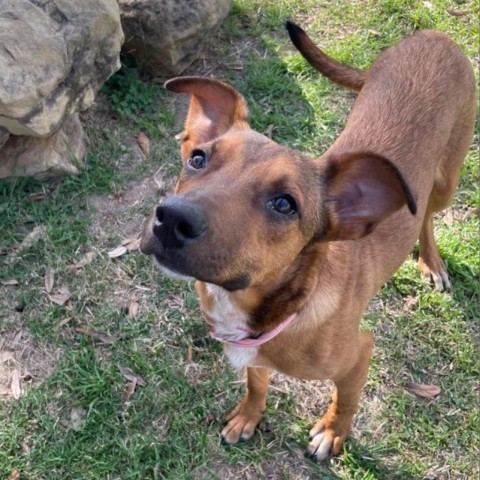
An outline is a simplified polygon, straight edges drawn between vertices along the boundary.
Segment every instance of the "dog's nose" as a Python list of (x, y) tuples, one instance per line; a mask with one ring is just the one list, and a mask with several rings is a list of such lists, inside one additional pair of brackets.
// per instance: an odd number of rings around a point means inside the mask
[(200, 206), (192, 202), (179, 197), (172, 197), (167, 199), (160, 205), (156, 209), (153, 227), (153, 232), (161, 242), (164, 248), (180, 248), (186, 245), (194, 242), (202, 237), (208, 227), (207, 219), (205, 214)]

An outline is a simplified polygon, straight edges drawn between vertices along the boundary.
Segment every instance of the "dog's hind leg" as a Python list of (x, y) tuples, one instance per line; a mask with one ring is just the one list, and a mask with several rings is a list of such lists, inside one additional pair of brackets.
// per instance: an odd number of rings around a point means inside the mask
[(455, 193), (458, 181), (460, 167), (464, 160), (469, 148), (473, 134), (473, 127), (475, 119), (475, 102), (472, 103), (466, 114), (462, 116), (455, 126), (449, 139), (446, 151), (438, 165), (435, 174), (433, 187), (430, 194), (424, 219), (419, 237), (419, 246), (420, 250), (419, 265), (422, 275), (426, 278), (433, 281), (439, 291), (450, 288), (450, 283), (446, 267), (440, 255), (435, 241), (433, 219), (434, 214), (448, 207)]
[(313, 427), (310, 432), (311, 440), (307, 448), (306, 456), (316, 460), (322, 461), (340, 453), (343, 443), (349, 432), (354, 415), (357, 410), (360, 398), (367, 376), (369, 363), (373, 346), (373, 336), (371, 332), (359, 332), (358, 341), (358, 354), (355, 364), (346, 374), (334, 380), (336, 388), (333, 394), (331, 403), (326, 414)]
[(253, 435), (256, 427), (260, 421), (262, 414), (266, 407), (266, 399), (268, 388), (269, 369), (263, 368), (258, 368), (248, 367), (246, 384), (247, 390), (244, 398), (227, 417), (227, 424), (221, 433), (223, 441), (228, 444), (232, 444), (250, 439)]

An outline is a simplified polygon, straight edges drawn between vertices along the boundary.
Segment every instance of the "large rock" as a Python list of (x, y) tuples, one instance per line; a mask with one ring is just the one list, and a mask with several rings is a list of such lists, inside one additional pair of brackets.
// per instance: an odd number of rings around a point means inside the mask
[(226, 17), (231, 5), (231, 0), (117, 0), (120, 6), (122, 23), (126, 41), (123, 49), (133, 55), (138, 64), (156, 76), (168, 77), (180, 74), (201, 54), (205, 41), (209, 39), (216, 28)]
[(73, 114), (63, 124), (60, 130), (48, 137), (42, 138), (11, 135), (0, 151), (0, 179), (29, 176), (44, 180), (67, 174), (78, 174), (78, 168), (82, 163), (86, 153), (83, 130), (77, 114)]
[[(0, 0), (0, 142), (5, 139), (7, 131), (14, 135), (47, 136), (57, 131), (66, 117), (74, 111), (86, 109), (93, 101), (95, 94), (108, 77), (119, 68), (119, 53), (123, 39), (118, 6), (115, 0)], [(3, 148), (0, 152), (0, 159), (3, 154)]]

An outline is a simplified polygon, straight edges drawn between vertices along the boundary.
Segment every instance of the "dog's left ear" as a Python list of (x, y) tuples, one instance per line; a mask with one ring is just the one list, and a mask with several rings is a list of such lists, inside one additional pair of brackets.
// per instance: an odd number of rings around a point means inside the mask
[(232, 128), (243, 129), (248, 129), (248, 109), (244, 98), (230, 85), (215, 79), (199, 77), (178, 77), (165, 82), (165, 88), (177, 93), (191, 93), (190, 105), (184, 131), (181, 136), (182, 146), (181, 144), (182, 157), (187, 158), (198, 145), (212, 140), (223, 134)]
[(369, 152), (343, 154), (337, 157), (328, 159), (323, 171), (323, 180), (325, 188), (326, 225), (322, 237), (326, 240), (351, 240), (363, 237), (372, 232), (379, 222), (398, 210), (406, 204), (412, 214), (416, 214), (416, 205), (409, 187), (399, 171), (390, 161), (383, 157)]

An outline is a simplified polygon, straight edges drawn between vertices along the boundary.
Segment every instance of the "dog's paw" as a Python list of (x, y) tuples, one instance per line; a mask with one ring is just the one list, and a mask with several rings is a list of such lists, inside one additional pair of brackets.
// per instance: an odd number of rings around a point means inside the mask
[(234, 444), (239, 442), (249, 440), (254, 435), (255, 429), (259, 422), (260, 422), (262, 411), (254, 406), (250, 405), (246, 402), (241, 402), (227, 417), (227, 424), (224, 428), (221, 433), (222, 440), (227, 444)]
[(329, 422), (327, 416), (315, 424), (315, 426), (309, 431), (310, 442), (305, 453), (305, 457), (318, 461), (323, 461), (328, 459), (333, 456), (340, 454), (343, 444), (350, 428), (340, 427), (333, 422)]
[(422, 276), (429, 281), (433, 281), (437, 290), (441, 291), (450, 289), (451, 285), (450, 284), (449, 278), (446, 267), (443, 261), (439, 255), (435, 256), (429, 257), (419, 257), (419, 266)]

